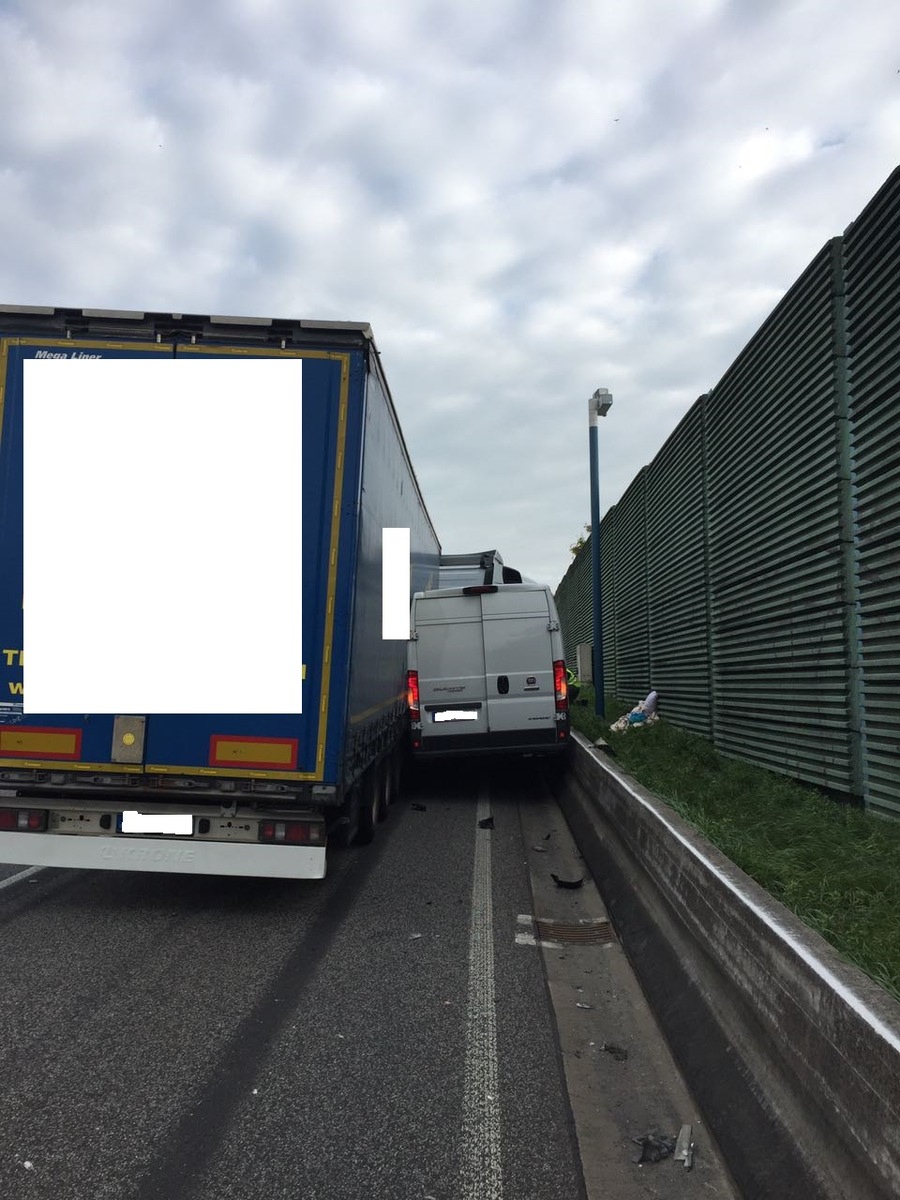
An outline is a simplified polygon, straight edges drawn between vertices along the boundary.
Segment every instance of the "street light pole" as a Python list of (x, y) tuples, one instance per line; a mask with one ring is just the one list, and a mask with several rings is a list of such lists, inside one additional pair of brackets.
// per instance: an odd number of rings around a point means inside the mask
[(590, 460), (592, 589), (593, 634), (592, 649), (593, 678), (595, 693), (595, 714), (602, 718), (605, 710), (604, 691), (602, 628), (600, 522), (598, 447), (598, 430), (599, 418), (607, 414), (612, 404), (612, 397), (608, 389), (600, 388), (595, 391), (589, 400), (589, 438)]

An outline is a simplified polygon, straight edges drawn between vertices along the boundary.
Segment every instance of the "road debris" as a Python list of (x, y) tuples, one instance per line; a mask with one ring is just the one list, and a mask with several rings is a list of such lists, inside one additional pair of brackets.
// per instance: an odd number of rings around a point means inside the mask
[(423, 937), (422, 933), (413, 933), (409, 935), (409, 940), (417, 940)]
[(479, 821), (478, 824), (479, 828), (489, 830), (494, 828), (494, 819), (492, 815)]
[(427, 811), (425, 804), (416, 803), (412, 803), (410, 808), (414, 811), (422, 812)]
[(581, 1009), (590, 1010), (593, 1006), (587, 1003), (582, 1002), (578, 1001), (580, 1002), (576, 1002), (576, 1007)]
[(683, 1124), (678, 1135), (674, 1156), (674, 1160), (682, 1162), (685, 1169), (690, 1169), (692, 1165), (693, 1149), (692, 1132), (692, 1128), (691, 1124)]
[(642, 1135), (632, 1138), (632, 1142), (641, 1147), (640, 1153), (632, 1156), (632, 1162), (639, 1164), (646, 1162), (655, 1163), (659, 1162), (673, 1153), (676, 1142), (674, 1138), (665, 1136), (656, 1131), (649, 1131)]
[(627, 1049), (618, 1046), (614, 1044), (604, 1042), (599, 1045), (600, 1050), (610, 1054), (619, 1062), (627, 1061), (628, 1053)]
[(581, 887), (583, 883), (583, 877), (576, 880), (564, 880), (560, 878), (555, 874), (551, 872), (551, 876), (557, 887), (568, 889), (576, 889)]

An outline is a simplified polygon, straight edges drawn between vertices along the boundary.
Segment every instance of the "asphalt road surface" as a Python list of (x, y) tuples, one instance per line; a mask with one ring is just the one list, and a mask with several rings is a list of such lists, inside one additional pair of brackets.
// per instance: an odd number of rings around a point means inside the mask
[[(0, 1197), (70, 1200), (561, 1200), (645, 1197), (732, 1197), (735, 1193), (614, 938), (605, 944), (570, 941), (607, 914), (535, 763), (511, 767), (440, 767), (412, 783), (371, 846), (331, 852), (327, 880), (294, 882), (0, 867)], [(671, 1136), (692, 1122), (696, 1156), (691, 1172), (673, 1161), (635, 1164), (636, 1138), (655, 1131)], [(556, 942), (533, 917), (562, 922)], [(580, 888), (557, 888), (551, 876), (586, 880)]]

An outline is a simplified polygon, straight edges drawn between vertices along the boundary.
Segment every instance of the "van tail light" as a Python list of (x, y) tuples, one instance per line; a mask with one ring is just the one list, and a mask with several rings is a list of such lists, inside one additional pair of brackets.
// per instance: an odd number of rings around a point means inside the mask
[(568, 687), (566, 665), (564, 660), (553, 662), (555, 701), (556, 712), (568, 712)]
[(414, 721), (420, 721), (420, 710), (418, 672), (411, 670), (407, 672), (407, 701), (410, 719)]

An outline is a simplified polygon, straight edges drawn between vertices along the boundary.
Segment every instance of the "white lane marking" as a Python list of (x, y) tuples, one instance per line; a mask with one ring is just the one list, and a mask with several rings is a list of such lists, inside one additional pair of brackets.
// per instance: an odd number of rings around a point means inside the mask
[(20, 872), (1, 881), (0, 882), (0, 890), (8, 887), (44, 869), (42, 866), (31, 866)]
[[(495, 997), (491, 861), (491, 832), (476, 825), (476, 833), (470, 931), (463, 1125), (462, 1200), (502, 1200), (502, 1164), (500, 1146), (500, 1114)], [(489, 802), (483, 790), (477, 805), (477, 823), (491, 815)]]
[(524, 946), (539, 947), (544, 949), (559, 950), (564, 949), (563, 943), (536, 939), (535, 934), (523, 933), (518, 933), (515, 937), (515, 944)]
[(682, 845), (710, 871), (725, 884), (728, 889), (753, 911), (819, 975), (821, 979), (867, 1022), (873, 1030), (896, 1051), (900, 1051), (900, 1037), (815, 955), (778, 921), (776, 917), (747, 894), (744, 889), (711, 861), (666, 819), (664, 814), (631, 787), (623, 776), (614, 771), (601, 753), (576, 731), (574, 737), (606, 771), (613, 775), (629, 794), (656, 817)]

